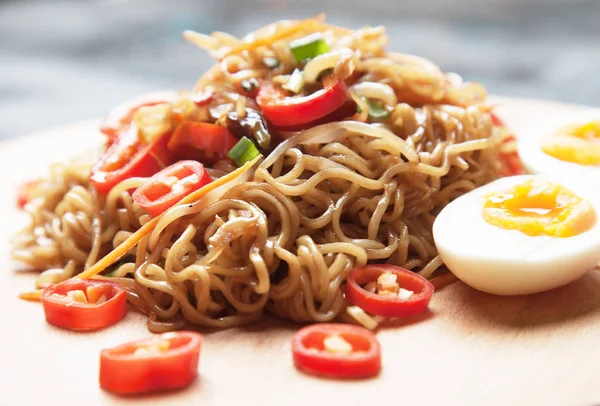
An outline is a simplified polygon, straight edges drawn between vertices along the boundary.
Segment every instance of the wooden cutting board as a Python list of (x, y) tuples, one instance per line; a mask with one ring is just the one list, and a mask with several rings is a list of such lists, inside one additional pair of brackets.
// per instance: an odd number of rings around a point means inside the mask
[[(154, 402), (161, 405), (182, 404), (209, 405), (361, 405), (365, 404), (434, 405), (600, 405), (600, 273), (592, 271), (575, 283), (546, 293), (519, 297), (497, 297), (478, 292), (458, 282), (435, 293), (429, 314), (419, 318), (405, 320), (378, 333), (383, 355), (383, 370), (379, 378), (357, 382), (342, 382), (318, 379), (298, 373), (292, 365), (289, 341), (297, 326), (270, 319), (251, 327), (218, 331), (206, 331), (206, 341), (201, 355), (200, 377), (191, 387), (177, 392), (133, 398), (120, 398), (100, 391), (97, 381), (99, 350), (148, 335), (143, 315), (130, 312), (121, 323), (97, 333), (87, 334), (64, 331), (46, 324), (40, 304), (18, 301), (17, 292), (32, 289), (35, 275), (9, 259), (9, 237), (27, 221), (14, 207), (14, 190), (21, 181), (44, 174), (48, 165), (99, 145), (102, 137), (95, 131), (97, 122), (88, 122), (0, 143), (1, 198), (0, 259), (4, 266), (0, 276), (1, 332), (0, 351), (0, 406), (32, 405), (38, 402), (90, 405)], [(540, 101), (496, 98), (499, 113), (518, 136), (526, 136), (527, 130), (549, 118), (574, 114), (586, 108)]]

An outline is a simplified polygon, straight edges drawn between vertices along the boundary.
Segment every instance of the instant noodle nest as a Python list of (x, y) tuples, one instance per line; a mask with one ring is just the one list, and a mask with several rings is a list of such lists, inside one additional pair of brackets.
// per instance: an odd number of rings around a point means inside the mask
[[(274, 23), (240, 39), (221, 33), (206, 35), (187, 32), (184, 37), (209, 51), (218, 63), (197, 82), (196, 90), (213, 89), (216, 96), (198, 117), (207, 117), (209, 108), (243, 115), (247, 107), (255, 108), (254, 101), (235, 91), (241, 81), (252, 78), (276, 82), (297, 67), (289, 49), (289, 41), (320, 31), (336, 57), (334, 73), (349, 83), (352, 96), (363, 109), (348, 120), (326, 124), (294, 134), (258, 164), (199, 202), (176, 206), (165, 213), (142, 239), (102, 275), (123, 284), (128, 290), (130, 303), (149, 316), (148, 328), (155, 332), (182, 328), (186, 322), (213, 327), (226, 327), (255, 322), (265, 311), (299, 322), (326, 322), (343, 316), (347, 306), (342, 289), (350, 269), (370, 263), (389, 263), (413, 270), (428, 278), (438, 273), (443, 264), (435, 249), (431, 230), (436, 214), (453, 199), (500, 176), (498, 156), (501, 138), (492, 124), (488, 106), (483, 105), (486, 90), (478, 84), (462, 83), (456, 75), (444, 74), (430, 62), (417, 57), (385, 52), (386, 36), (383, 27), (350, 30), (325, 24), (321, 18)], [(135, 204), (127, 191), (141, 185), (145, 179), (133, 178), (118, 184), (106, 197), (100, 196), (89, 186), (89, 165), (55, 165), (35, 193), (36, 197), (27, 207), (32, 223), (17, 236), (13, 257), (45, 271), (38, 279), (38, 286), (62, 281), (89, 269), (114, 248), (119, 246), (152, 218)], [(390, 106), (390, 118), (381, 122), (369, 122), (368, 109), (360, 95), (377, 96)], [(235, 169), (222, 161), (213, 167), (210, 174), (216, 179)], [(278, 59), (279, 67), (267, 70), (262, 62), (267, 57)]]

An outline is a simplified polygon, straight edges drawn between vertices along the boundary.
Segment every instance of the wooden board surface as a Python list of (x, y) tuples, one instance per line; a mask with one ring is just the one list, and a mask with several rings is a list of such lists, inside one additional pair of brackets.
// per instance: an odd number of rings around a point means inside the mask
[[(50, 404), (87, 405), (155, 403), (163, 405), (187, 404), (204, 405), (352, 405), (393, 403), (403, 405), (600, 405), (600, 273), (593, 271), (577, 282), (543, 294), (518, 297), (496, 297), (476, 291), (458, 282), (436, 293), (426, 316), (399, 322), (397, 326), (377, 333), (383, 350), (383, 372), (378, 378), (359, 382), (341, 382), (316, 379), (299, 373), (292, 367), (289, 340), (296, 326), (269, 319), (256, 326), (220, 331), (207, 331), (201, 358), (200, 377), (191, 387), (181, 391), (138, 398), (119, 398), (100, 391), (97, 381), (99, 350), (148, 335), (142, 315), (131, 313), (116, 326), (93, 334), (68, 332), (46, 325), (40, 304), (18, 301), (16, 293), (33, 288), (34, 275), (9, 259), (9, 237), (27, 221), (14, 207), (14, 190), (20, 181), (44, 174), (48, 165), (100, 144), (101, 140), (92, 121), (0, 144), (0, 216), (0, 258), (3, 268), (0, 274), (0, 302), (2, 306), (2, 331), (0, 345), (0, 406), (32, 405), (42, 401)], [(500, 114), (518, 135), (526, 134), (528, 128), (549, 118), (577, 113), (585, 108), (537, 101), (496, 98)]]

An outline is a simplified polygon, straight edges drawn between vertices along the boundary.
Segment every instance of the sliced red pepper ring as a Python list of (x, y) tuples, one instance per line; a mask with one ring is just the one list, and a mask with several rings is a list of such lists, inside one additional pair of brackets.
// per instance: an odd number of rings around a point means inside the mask
[(296, 126), (284, 127), (279, 127), (278, 129), (283, 132), (286, 131), (298, 131), (314, 127), (318, 125), (339, 121), (349, 118), (355, 114), (357, 110), (357, 105), (355, 101), (351, 98), (345, 102), (338, 109), (327, 115), (321, 118), (314, 121), (308, 123), (304, 123)]
[[(112, 145), (120, 135), (128, 130), (133, 120), (135, 112), (142, 107), (146, 107), (153, 106), (164, 103), (174, 103), (178, 98), (178, 93), (171, 91), (163, 91), (165, 92), (150, 93), (124, 102), (111, 109), (105, 119), (101, 122), (100, 131), (106, 135), (107, 139), (107, 146)], [(192, 102), (199, 106), (207, 105), (214, 98), (214, 91), (211, 89), (200, 93), (194, 93), (189, 95)]]
[(170, 91), (166, 91), (143, 95), (124, 102), (111, 109), (107, 116), (102, 122), (99, 130), (107, 136), (108, 145), (112, 145), (121, 133), (127, 130), (132, 121), (135, 112), (140, 108), (146, 106), (151, 106), (175, 100), (177, 93)]
[(162, 334), (158, 336), (128, 343), (101, 351), (100, 358), (99, 382), (102, 389), (119, 394), (134, 394), (155, 391), (182, 388), (189, 385), (197, 377), (201, 346), (203, 342), (203, 336), (198, 333), (182, 331)]
[(205, 164), (210, 165), (221, 159), (226, 158), (228, 153), (238, 140), (227, 128), (219, 125), (209, 123), (184, 120), (178, 125), (170, 139), (168, 145), (169, 150), (187, 159), (193, 159), (198, 160)]
[(168, 151), (167, 146), (170, 134), (165, 134), (146, 145), (142, 144), (139, 139), (136, 126), (131, 126), (127, 133), (121, 135), (113, 145), (105, 152), (91, 169), (90, 181), (100, 193), (106, 194), (116, 185), (126, 179), (133, 177), (146, 177), (151, 176), (174, 161), (173, 155)]
[(261, 87), (256, 100), (266, 118), (274, 125), (281, 128), (294, 127), (300, 126), (304, 124), (310, 126), (310, 123), (325, 117), (339, 109), (345, 103), (351, 98), (348, 89), (343, 80), (328, 76), (323, 79), (324, 88), (308, 96), (302, 97), (286, 97), (284, 90), (271, 84), (266, 84)]
[(42, 179), (34, 179), (21, 184), (17, 190), (17, 207), (22, 210), (28, 202), (32, 199), (32, 194), (35, 189), (40, 183)]
[(181, 199), (213, 181), (200, 162), (187, 160), (189, 161), (180, 161), (164, 169), (153, 176), (145, 183), (134, 191), (132, 197), (135, 203), (152, 215), (156, 217), (171, 207), (177, 204)]
[[(374, 264), (352, 269), (347, 277), (345, 293), (348, 302), (372, 314), (387, 317), (403, 317), (416, 315), (425, 311), (434, 292), (434, 287), (428, 280), (413, 272), (397, 266), (381, 264)], [(375, 282), (384, 274), (390, 274), (395, 277), (395, 283), (409, 293), (408, 297), (403, 297), (398, 294), (380, 294), (368, 291), (362, 286)]]
[(127, 309), (126, 290), (119, 284), (107, 281), (87, 280), (69, 280), (64, 282), (46, 287), (41, 294), (41, 298), (47, 322), (54, 325), (65, 329), (81, 331), (97, 330), (111, 325), (119, 321), (125, 316)]
[(372, 332), (362, 327), (346, 324), (315, 324), (299, 330), (292, 339), (292, 349), (294, 364), (300, 370), (306, 373), (330, 378), (353, 379), (372, 377), (378, 374), (381, 369), (381, 352), (379, 343)]

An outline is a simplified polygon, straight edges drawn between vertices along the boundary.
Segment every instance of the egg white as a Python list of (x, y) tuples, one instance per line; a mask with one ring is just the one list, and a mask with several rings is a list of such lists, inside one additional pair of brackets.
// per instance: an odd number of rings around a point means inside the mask
[(517, 145), (520, 158), (525, 168), (528, 173), (542, 174), (563, 184), (569, 186), (575, 183), (586, 183), (600, 186), (600, 167), (579, 164), (560, 160), (543, 152), (541, 148), (541, 144), (542, 140), (553, 135), (562, 127), (566, 125), (579, 123), (582, 124), (595, 120), (600, 120), (600, 112), (592, 111), (587, 111), (554, 118), (550, 117), (542, 123), (538, 123), (526, 130), (523, 130), (518, 139)]
[(564, 285), (579, 278), (600, 262), (600, 198), (589, 193), (577, 184), (566, 187), (579, 196), (589, 201), (596, 211), (597, 219), (593, 227), (584, 233), (571, 237), (563, 238), (544, 236), (530, 236), (516, 230), (508, 230), (494, 226), (486, 222), (482, 215), (484, 196), (490, 193), (509, 189), (534, 177), (533, 175), (522, 175), (499, 179), (489, 184), (474, 190), (458, 198), (445, 207), (435, 220), (433, 227), (433, 235), (439, 254), (446, 265), (459, 279), (478, 290), (500, 295), (510, 295), (529, 294), (545, 291)]

